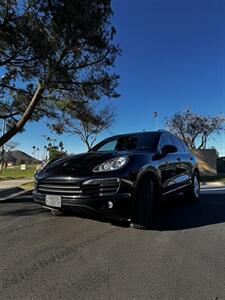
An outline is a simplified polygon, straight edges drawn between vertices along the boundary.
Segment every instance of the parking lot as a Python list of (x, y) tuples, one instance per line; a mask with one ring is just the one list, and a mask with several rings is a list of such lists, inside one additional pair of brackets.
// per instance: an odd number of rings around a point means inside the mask
[(186, 202), (179, 198), (164, 205), (159, 217), (152, 230), (137, 230), (129, 228), (121, 223), (113, 223), (108, 220), (96, 220), (90, 216), (86, 219), (83, 214), (59, 217), (55, 217), (41, 207), (33, 203), (30, 194), (0, 203), (0, 299), (172, 299), (209, 299), (214, 300), (225, 299), (225, 190), (214, 189), (211, 191), (202, 193), (200, 201), (196, 203)]

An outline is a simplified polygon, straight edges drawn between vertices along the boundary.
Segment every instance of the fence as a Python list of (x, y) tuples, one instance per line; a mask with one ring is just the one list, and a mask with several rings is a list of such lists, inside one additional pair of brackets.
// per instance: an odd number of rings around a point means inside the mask
[(194, 153), (196, 156), (198, 160), (199, 168), (201, 176), (213, 176), (217, 175), (217, 157), (218, 159), (217, 151), (214, 149), (203, 149), (201, 150), (195, 150)]
[(221, 157), (217, 159), (217, 170), (218, 174), (225, 174), (225, 157)]

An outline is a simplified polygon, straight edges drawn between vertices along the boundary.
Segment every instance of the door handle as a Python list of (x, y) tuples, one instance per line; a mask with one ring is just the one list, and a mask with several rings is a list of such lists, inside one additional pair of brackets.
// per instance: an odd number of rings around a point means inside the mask
[(189, 159), (193, 161), (193, 157), (189, 157), (191, 158)]
[(177, 158), (177, 161), (181, 161), (181, 159), (179, 158)]

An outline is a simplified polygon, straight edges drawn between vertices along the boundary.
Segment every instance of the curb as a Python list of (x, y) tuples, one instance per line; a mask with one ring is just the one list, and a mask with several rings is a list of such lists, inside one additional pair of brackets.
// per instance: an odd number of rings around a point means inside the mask
[(200, 189), (202, 190), (213, 189), (211, 188), (216, 189), (224, 189), (225, 187), (225, 185), (221, 186), (200, 186)]
[(219, 186), (215, 186), (211, 185), (213, 186), (200, 186), (200, 190), (217, 189), (215, 190), (225, 189), (225, 185)]
[(225, 187), (210, 187), (212, 188), (208, 188), (200, 189), (200, 193), (203, 192), (211, 192), (215, 191), (224, 193), (225, 189)]
[(6, 201), (18, 196), (20, 196), (33, 191), (34, 190), (22, 190), (24, 191), (17, 192), (9, 195), (5, 197), (0, 197), (0, 202)]
[(223, 182), (215, 181), (213, 182), (201, 182), (200, 184), (201, 188), (207, 189), (208, 188), (225, 188), (225, 183)]

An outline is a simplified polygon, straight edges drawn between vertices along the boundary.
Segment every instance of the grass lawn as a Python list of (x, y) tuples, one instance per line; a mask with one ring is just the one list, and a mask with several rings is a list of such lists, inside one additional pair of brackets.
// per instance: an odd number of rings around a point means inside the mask
[(0, 180), (12, 179), (27, 178), (31, 178), (33, 177), (36, 170), (36, 167), (34, 166), (30, 167), (26, 167), (28, 168), (25, 170), (21, 170), (20, 167), (11, 168), (7, 168), (0, 171)]
[(32, 181), (33, 182), (26, 183), (21, 185), (20, 187), (25, 190), (33, 190), (34, 188), (34, 182)]

